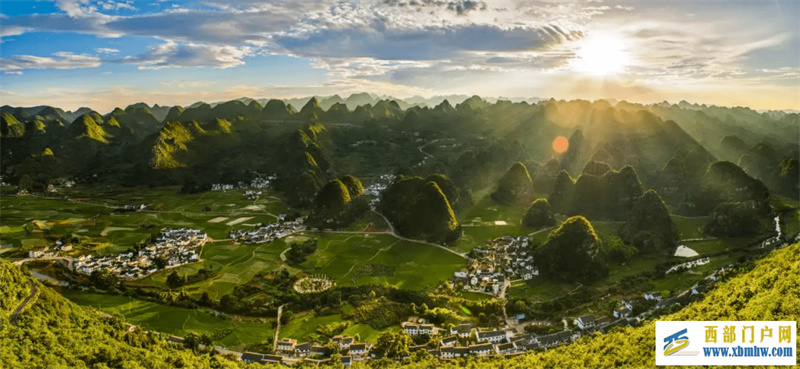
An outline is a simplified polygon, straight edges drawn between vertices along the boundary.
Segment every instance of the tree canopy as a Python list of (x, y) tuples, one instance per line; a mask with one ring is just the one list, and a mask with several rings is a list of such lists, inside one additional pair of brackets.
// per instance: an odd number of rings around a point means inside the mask
[(581, 216), (573, 216), (567, 220), (560, 226), (549, 234), (545, 243), (534, 251), (534, 262), (543, 276), (553, 279), (566, 281), (588, 283), (602, 278), (608, 275), (608, 267), (605, 252), (600, 241), (591, 224), (587, 219)]
[(525, 165), (519, 162), (515, 162), (508, 170), (498, 183), (497, 190), (491, 194), (492, 199), (502, 204), (508, 205), (517, 204), (527, 204), (531, 202), (534, 196), (534, 190), (531, 178)]
[(627, 220), (620, 231), (621, 238), (628, 244), (633, 245), (643, 252), (662, 252), (669, 251), (676, 246), (676, 242), (679, 238), (677, 227), (674, 223), (663, 200), (654, 190), (647, 190), (636, 202), (630, 212)]

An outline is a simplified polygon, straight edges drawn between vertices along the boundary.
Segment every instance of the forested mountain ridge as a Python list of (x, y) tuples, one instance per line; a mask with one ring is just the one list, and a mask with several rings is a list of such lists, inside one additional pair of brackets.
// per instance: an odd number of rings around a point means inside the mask
[[(3, 108), (0, 135), (2, 179), (24, 191), (39, 192), (66, 182), (120, 186), (181, 186), (184, 192), (205, 192), (215, 183), (245, 183), (268, 176), (290, 206), (307, 210), (327, 182), (349, 174), (369, 185), (375, 178), (394, 175), (396, 185), (402, 178), (435, 179), (435, 186), (416, 186), (395, 199), (383, 195), (381, 208), (401, 234), (442, 243), (452, 242), (462, 234), (454, 215), (470, 203), (473, 192), (491, 189), (492, 199), (502, 205), (527, 206), (536, 198), (547, 198), (555, 213), (584, 216), (592, 220), (625, 221), (642, 193), (654, 189), (672, 214), (698, 216), (721, 214), (723, 218), (747, 219), (746, 209), (755, 208), (762, 219), (769, 214), (768, 198), (773, 193), (795, 198), (800, 194), (800, 152), (790, 133), (800, 133), (799, 115), (778, 112), (758, 113), (748, 109), (663, 104), (643, 105), (620, 102), (613, 105), (603, 100), (541, 101), (537, 103), (485, 100), (475, 95), (454, 106), (446, 99), (434, 107), (401, 104), (394, 100), (379, 100), (351, 107), (342, 101), (324, 105), (317, 97), (308, 100), (298, 109), (282, 100), (234, 100), (214, 105), (200, 102), (187, 107), (151, 107), (138, 103), (105, 115), (86, 109), (70, 123), (59, 108)], [(424, 207), (386, 206), (390, 201), (399, 204), (437, 204), (430, 214), (442, 226), (427, 230), (403, 219), (418, 219)], [(727, 223), (709, 230), (724, 236), (733, 226)], [(720, 136), (728, 125), (735, 125), (738, 135)], [(565, 143), (556, 151), (555, 139)]]
[[(534, 104), (499, 100), (491, 104), (476, 95), (454, 106), (445, 100), (433, 108), (353, 95), (344, 102), (324, 103), (331, 99), (310, 99), (299, 110), (281, 100), (258, 101), (241, 99), (215, 104), (197, 103), (185, 108), (154, 106), (138, 103), (103, 114), (82, 107), (74, 115), (52, 107), (19, 108), (3, 106), (1, 123), (3, 177), (15, 184), (25, 174), (44, 185), (65, 176), (80, 181), (111, 182), (126, 185), (181, 183), (187, 176), (204, 169), (228, 168), (225, 175), (204, 173), (212, 181), (242, 180), (253, 172), (271, 173), (280, 171), (269, 159), (287, 143), (286, 136), (314, 120), (329, 129), (332, 143), (325, 148), (337, 170), (358, 176), (417, 166), (427, 153), (435, 158), (424, 163), (429, 172), (446, 172), (458, 182), (468, 182), (473, 189), (495, 181), (513, 162), (523, 162), (536, 182), (543, 174), (538, 170), (566, 170), (576, 179), (588, 162), (605, 163), (612, 169), (632, 165), (643, 182), (655, 182), (663, 177), (662, 170), (670, 159), (689, 161), (702, 172), (713, 160), (726, 160), (736, 164), (774, 190), (790, 193), (797, 188), (793, 176), (798, 173), (796, 137), (800, 134), (799, 114), (778, 112), (759, 113), (745, 108), (708, 107), (684, 103), (644, 105), (622, 102), (612, 105), (602, 100), (542, 101)], [(162, 151), (163, 137), (175, 122), (193, 127), (197, 136), (216, 130), (222, 122), (225, 138), (207, 139), (186, 148), (186, 157), (199, 159), (181, 164), (182, 171), (153, 159), (153, 150)], [(66, 165), (65, 173), (54, 176), (17, 166), (49, 147)], [(569, 150), (554, 156), (549, 144), (558, 135), (569, 137)], [(537, 192), (548, 192), (553, 182), (533, 183)], [(557, 158), (556, 167), (545, 165)], [(352, 107), (350, 101), (366, 102)], [(92, 139), (87, 145), (81, 137)], [(215, 157), (216, 163), (204, 159)], [(594, 170), (587, 173), (602, 176)]]
[[(206, 354), (196, 355), (190, 351), (165, 342), (162, 336), (128, 329), (121, 317), (103, 318), (94, 311), (76, 305), (29, 276), (20, 267), (0, 258), (0, 289), (3, 297), (0, 310), (0, 361), (7, 367), (107, 367), (118, 368), (201, 367), (246, 367), (244, 363)], [(678, 312), (658, 319), (666, 320), (799, 320), (800, 314), (800, 243), (774, 251), (754, 264), (752, 269), (721, 283), (701, 300), (690, 305)], [(490, 358), (443, 361), (424, 355), (414, 354), (411, 361), (398, 362), (386, 360), (353, 364), (357, 368), (368, 368), (377, 365), (383, 368), (427, 368), (433, 366), (444, 368), (469, 367), (494, 368), (613, 367), (652, 367), (654, 363), (654, 325), (652, 321), (640, 327), (631, 327), (583, 338), (579, 342), (542, 352), (535, 352), (504, 360)], [(33, 291), (29, 286), (35, 286), (35, 298), (19, 313), (17, 325), (10, 324), (11, 313)], [(249, 367), (265, 367), (252, 363)]]

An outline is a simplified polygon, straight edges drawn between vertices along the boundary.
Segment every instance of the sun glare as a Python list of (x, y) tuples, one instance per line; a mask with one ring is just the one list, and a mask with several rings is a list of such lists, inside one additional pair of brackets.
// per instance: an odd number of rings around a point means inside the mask
[(626, 46), (622, 39), (613, 35), (605, 34), (596, 34), (580, 41), (576, 55), (575, 66), (577, 70), (596, 76), (605, 76), (614, 75), (623, 72), (625, 68), (629, 63), (629, 56), (625, 50)]
[(566, 137), (562, 136), (558, 136), (553, 142), (552, 145), (553, 150), (558, 153), (562, 153), (566, 151), (568, 149), (569, 143)]

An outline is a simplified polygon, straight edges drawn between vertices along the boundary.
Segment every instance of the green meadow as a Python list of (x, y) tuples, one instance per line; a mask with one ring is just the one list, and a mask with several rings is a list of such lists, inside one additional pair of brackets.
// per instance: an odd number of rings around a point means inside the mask
[(157, 331), (182, 337), (191, 332), (202, 335), (207, 334), (221, 336), (213, 342), (229, 348), (241, 347), (246, 344), (264, 342), (270, 342), (274, 334), (274, 330), (269, 322), (247, 321), (236, 321), (214, 316), (203, 311), (167, 306), (126, 297), (82, 292), (70, 290), (63, 290), (61, 294), (79, 305), (94, 307), (108, 314), (121, 314), (132, 324), (140, 326), (144, 329)]
[(380, 235), (337, 233), (322, 234), (319, 237), (317, 249), (301, 266), (308, 274), (325, 274), (341, 285), (355, 285), (369, 283), (391, 285), (400, 288), (423, 290), (434, 287), (446, 279), (452, 277), (455, 271), (464, 267), (464, 259), (454, 254), (431, 245), (400, 240), (390, 235)]
[[(163, 227), (189, 227), (202, 229), (213, 239), (225, 239), (230, 229), (277, 221), (277, 215), (290, 212), (284, 204), (271, 190), (260, 190), (265, 193), (256, 201), (245, 199), (243, 190), (214, 191), (197, 194), (182, 194), (177, 187), (133, 190), (108, 190), (98, 189), (94, 193), (91, 189), (69, 190), (59, 197), (3, 196), (0, 200), (0, 206), (3, 210), (0, 232), (4, 244), (8, 243), (17, 248), (27, 249), (44, 246), (56, 238), (67, 237), (78, 237), (82, 244), (74, 251), (78, 253), (83, 249), (93, 253), (106, 254), (123, 252), (138, 242), (146, 239)], [(121, 212), (117, 209), (126, 204), (143, 204), (148, 207), (139, 212)]]

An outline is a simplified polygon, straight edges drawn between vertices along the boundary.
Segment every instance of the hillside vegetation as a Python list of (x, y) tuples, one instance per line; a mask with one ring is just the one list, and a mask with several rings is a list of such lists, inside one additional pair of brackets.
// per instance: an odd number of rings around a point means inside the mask
[[(111, 367), (134, 368), (187, 367), (245, 367), (245, 363), (230, 361), (219, 356), (198, 355), (165, 342), (160, 335), (146, 333), (136, 330), (129, 333), (121, 318), (102, 318), (95, 312), (78, 306), (36, 281), (31, 282), (38, 287), (38, 297), (19, 315), (19, 327), (9, 324), (9, 314), (30, 290), (24, 286), (30, 279), (20, 268), (0, 258), (0, 290), (3, 298), (0, 304), (0, 361), (7, 367)], [(660, 318), (664, 320), (799, 320), (800, 314), (800, 244), (795, 244), (773, 252), (756, 263), (753, 269), (722, 283), (702, 300), (690, 305), (676, 313)], [(623, 367), (629, 368), (650, 367), (654, 366), (654, 321), (639, 327), (627, 328), (583, 338), (580, 342), (548, 351), (532, 353), (506, 360), (476, 359), (441, 362), (421, 354), (416, 361), (401, 363), (386, 360), (354, 364), (355, 368), (381, 367), (386, 368), (455, 368), (460, 367), (483, 368), (543, 368), (566, 367), (572, 368)]]

